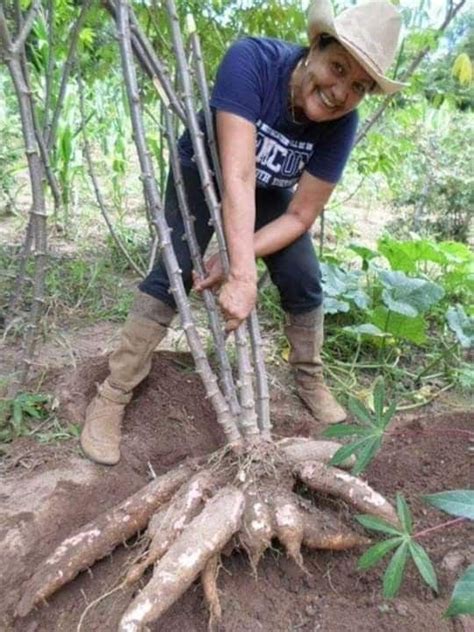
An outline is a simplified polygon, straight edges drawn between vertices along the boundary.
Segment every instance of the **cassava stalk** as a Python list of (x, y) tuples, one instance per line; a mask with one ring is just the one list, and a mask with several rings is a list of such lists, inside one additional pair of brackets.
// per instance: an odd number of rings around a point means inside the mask
[[(174, 132), (170, 112), (165, 108), (164, 113), (165, 117), (166, 131), (170, 155), (170, 162), (179, 206), (185, 228), (187, 241), (194, 267), (199, 276), (204, 277), (205, 273), (201, 255), (195, 233), (193, 222), (187, 200)], [(204, 290), (203, 297), (219, 363), (221, 381), (223, 390), (230, 407), (231, 412), (236, 418), (240, 413), (240, 408), (233, 379), (231, 366), (225, 348), (225, 340), (220, 321), (215, 297), (210, 290)]]
[[(203, 136), (197, 121), (192, 94), (192, 86), (186, 60), (184, 48), (175, 5), (173, 0), (167, 0), (166, 4), (170, 20), (171, 33), (183, 95), (183, 99), (187, 118), (187, 124), (193, 146), (195, 159), (201, 179), (204, 195), (210, 211), (211, 219), (216, 235), (224, 271), (228, 273), (229, 265), (222, 223), (220, 219), (220, 206), (211, 177), (203, 140)], [(235, 336), (239, 378), (239, 393), (242, 412), (239, 422), (242, 433), (248, 438), (259, 434), (256, 415), (252, 381), (253, 372), (246, 337), (246, 327), (243, 323), (235, 332)]]
[(154, 175), (154, 170), (147, 145), (142, 115), (140, 107), (135, 69), (133, 62), (130, 32), (128, 4), (125, 0), (121, 0), (117, 6), (118, 33), (124, 77), (128, 97), (135, 142), (140, 165), (145, 196), (148, 202), (159, 238), (164, 261), (170, 282), (170, 289), (174, 297), (180, 314), (182, 326), (185, 332), (198, 372), (202, 379), (207, 394), (213, 405), (217, 415), (217, 420), (222, 426), (227, 439), (232, 444), (239, 444), (241, 440), (240, 433), (208, 361), (206, 354), (195, 326), (178, 265), (170, 238), (170, 231), (165, 220), (161, 201)]
[(37, 338), (37, 332), (43, 311), (47, 248), (46, 217), (46, 207), (42, 181), (43, 167), (39, 153), (35, 135), (32, 96), (25, 82), (20, 59), (24, 44), (33, 25), (34, 18), (38, 9), (38, 2), (34, 2), (23, 25), (16, 41), (12, 42), (2, 5), (0, 5), (0, 44), (3, 50), (3, 58), (9, 70), (15, 90), (19, 106), (23, 137), (31, 187), (32, 199), (32, 205), (30, 211), (30, 220), (33, 238), (35, 262), (35, 271), (33, 285), (33, 301), (30, 319), (26, 329), (24, 348), (18, 374), (10, 390), (13, 391), (26, 380), (33, 359)]

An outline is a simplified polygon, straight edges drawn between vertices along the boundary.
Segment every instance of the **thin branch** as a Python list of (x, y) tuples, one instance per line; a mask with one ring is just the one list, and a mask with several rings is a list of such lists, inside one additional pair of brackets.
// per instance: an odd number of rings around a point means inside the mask
[[(205, 271), (202, 260), (187, 199), (178, 153), (177, 145), (174, 133), (173, 123), (169, 112), (165, 107), (164, 111), (166, 127), (166, 133), (170, 154), (170, 160), (179, 206), (184, 223), (187, 241), (194, 268), (200, 277), (205, 277)], [(209, 290), (204, 290), (203, 296), (220, 368), (220, 374), (222, 386), (226, 399), (229, 403), (232, 415), (236, 418), (240, 413), (240, 407), (238, 402), (230, 363), (225, 350), (225, 340), (218, 314), (217, 304), (213, 293)]]
[(35, 19), (40, 7), (40, 0), (33, 0), (27, 15), (23, 23), (21, 30), (14, 43), (12, 53), (16, 55), (20, 54), (29, 35), (33, 26)]
[(68, 81), (73, 65), (80, 33), (84, 22), (90, 7), (93, 0), (84, 0), (78, 18), (75, 22), (68, 37), (69, 45), (66, 61), (64, 65), (61, 80), (60, 87), (53, 114), (51, 121), (46, 126), (45, 140), (48, 150), (54, 147), (58, 123), (64, 100)]
[(81, 120), (81, 126), (84, 145), (84, 153), (86, 160), (89, 175), (92, 182), (97, 203), (108, 228), (112, 238), (120, 251), (123, 255), (133, 270), (142, 278), (144, 277), (144, 271), (135, 263), (122, 242), (116, 233), (107, 211), (94, 170), (89, 140), (87, 132), (87, 127), (85, 114), (84, 95), (83, 83), (80, 74), (77, 74), (77, 81), (79, 96), (79, 105)]

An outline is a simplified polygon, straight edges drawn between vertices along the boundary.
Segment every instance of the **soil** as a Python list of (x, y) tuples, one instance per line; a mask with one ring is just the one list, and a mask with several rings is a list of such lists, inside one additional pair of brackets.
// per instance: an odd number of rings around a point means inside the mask
[[(157, 352), (151, 374), (137, 390), (125, 420), (122, 462), (111, 469), (93, 464), (81, 457), (76, 440), (54, 445), (38, 445), (32, 438), (14, 441), (3, 462), (3, 476), (0, 482), (0, 536), (2, 543), (0, 554), (0, 630), (20, 632), (76, 632), (80, 618), (88, 603), (116, 587), (140, 549), (140, 538), (130, 541), (76, 579), (23, 620), (12, 617), (24, 583), (36, 567), (65, 537), (145, 484), (153, 473), (161, 474), (191, 456), (202, 456), (223, 445), (223, 437), (188, 354)], [(263, 557), (255, 577), (245, 556), (238, 552), (223, 560), (219, 583), (223, 609), (222, 632), (346, 632), (406, 632), (471, 630), (469, 620), (455, 622), (441, 618), (456, 579), (474, 556), (473, 532), (465, 523), (459, 527), (432, 532), (421, 539), (437, 569), (441, 593), (437, 596), (424, 585), (411, 566), (398, 598), (387, 602), (381, 598), (381, 567), (363, 574), (356, 569), (360, 552), (305, 552), (306, 573), (288, 559), (277, 545)], [(472, 411), (398, 417), (394, 432), (366, 473), (370, 485), (393, 500), (397, 491), (404, 494), (413, 510), (417, 531), (436, 525), (450, 518), (422, 503), (421, 494), (471, 486), (469, 458), (473, 443)], [(64, 423), (82, 420), (86, 404), (108, 371), (105, 356), (93, 357), (67, 372), (59, 369), (46, 379), (61, 403), (59, 414)], [(205, 632), (209, 625), (200, 585), (196, 583), (150, 630), (154, 632)], [(321, 431), (290, 390), (273, 387), (271, 404), (275, 435), (318, 435)], [(87, 611), (80, 629), (84, 632), (113, 632), (134, 591), (117, 591)]]

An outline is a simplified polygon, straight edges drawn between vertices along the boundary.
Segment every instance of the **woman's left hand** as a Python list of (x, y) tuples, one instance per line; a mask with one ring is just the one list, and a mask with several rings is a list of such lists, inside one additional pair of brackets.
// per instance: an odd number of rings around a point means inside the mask
[(196, 272), (193, 271), (193, 289), (196, 291), (201, 292), (206, 289), (218, 290), (224, 281), (224, 273), (221, 260), (219, 253), (216, 253), (204, 262), (204, 266), (206, 273), (206, 278), (199, 277)]

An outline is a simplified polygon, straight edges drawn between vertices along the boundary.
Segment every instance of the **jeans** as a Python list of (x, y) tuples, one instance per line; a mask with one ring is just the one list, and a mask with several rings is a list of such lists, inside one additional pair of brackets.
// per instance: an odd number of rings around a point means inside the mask
[[(300, 314), (314, 310), (322, 304), (321, 273), (310, 234), (307, 232), (295, 241), (279, 251), (263, 258), (269, 271), (272, 281), (279, 290), (281, 305), (284, 311), (293, 314)], [(182, 274), (185, 289), (188, 294), (192, 286), (192, 263), (187, 242), (183, 239), (184, 227), (180, 212), (173, 179), (170, 174), (168, 179), (165, 197), (165, 215), (168, 225), (172, 229), (171, 238)], [(191, 215), (195, 217), (194, 227), (197, 239), (202, 255), (205, 251), (213, 234), (213, 227), (209, 225), (210, 216), (201, 186), (198, 171), (189, 167), (182, 167), (185, 188)], [(287, 189), (268, 189), (256, 188), (256, 214), (255, 231), (285, 213), (292, 197), (292, 192)], [(151, 272), (139, 285), (140, 290), (175, 308), (175, 302), (169, 290), (169, 281), (163, 260), (160, 258)]]

